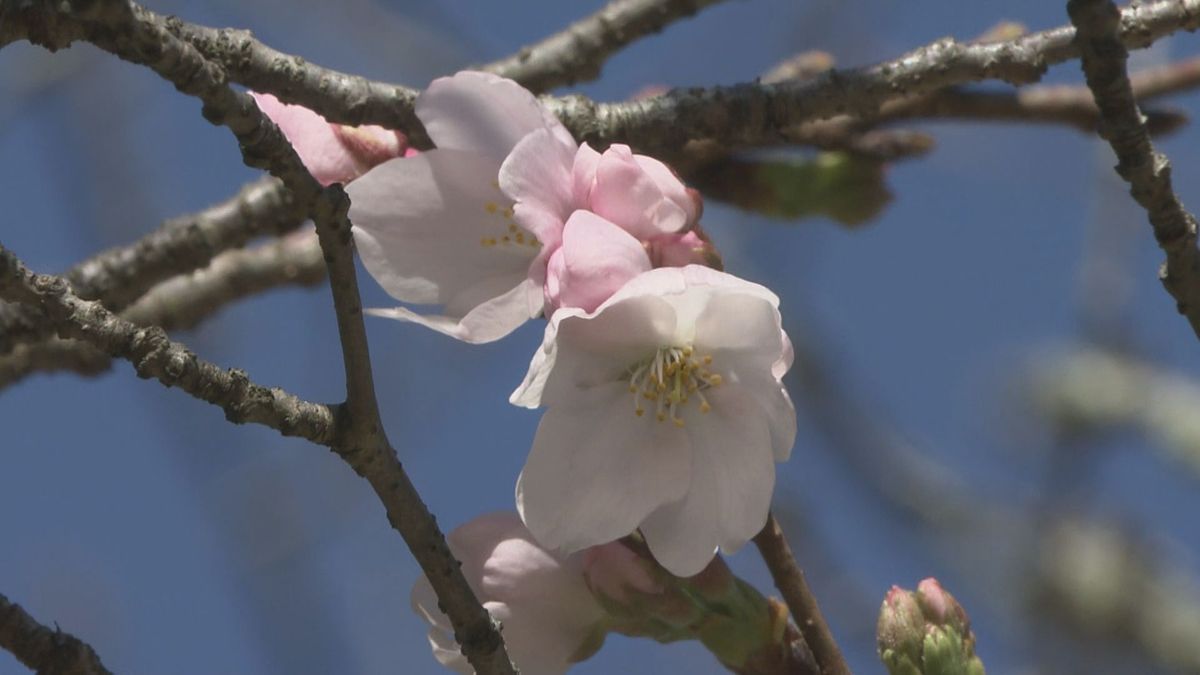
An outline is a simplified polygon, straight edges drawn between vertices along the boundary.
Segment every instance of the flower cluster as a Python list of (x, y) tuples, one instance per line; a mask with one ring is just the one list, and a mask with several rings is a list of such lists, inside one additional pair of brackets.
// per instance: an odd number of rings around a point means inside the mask
[[(674, 575), (687, 578), (707, 568), (717, 550), (734, 551), (754, 536), (766, 522), (774, 483), (774, 463), (788, 458), (795, 436), (795, 412), (780, 379), (792, 364), (792, 347), (781, 327), (778, 298), (768, 289), (718, 270), (720, 258), (699, 225), (702, 200), (663, 163), (617, 143), (600, 152), (574, 138), (545, 106), (515, 82), (484, 73), (464, 72), (434, 81), (417, 99), (414, 109), (437, 148), (418, 153), (383, 147), (376, 132), (356, 131), (352, 138), (371, 138), (372, 152), (347, 157), (345, 134), (311, 122), (289, 125), (269, 98), (258, 98), (265, 111), (278, 119), (313, 174), (329, 175), (322, 164), (333, 164), (346, 177), (356, 246), (366, 269), (391, 296), (407, 304), (370, 313), (419, 324), (472, 344), (500, 339), (531, 318), (547, 317), (545, 336), (511, 402), (521, 407), (546, 409), (516, 488), (516, 506), (532, 541), (558, 558), (638, 533), (655, 560)], [(517, 620), (508, 600), (500, 596), (491, 610)], [(321, 140), (319, 151), (305, 152), (302, 132)], [(419, 312), (413, 305), (440, 305), (438, 313)]]

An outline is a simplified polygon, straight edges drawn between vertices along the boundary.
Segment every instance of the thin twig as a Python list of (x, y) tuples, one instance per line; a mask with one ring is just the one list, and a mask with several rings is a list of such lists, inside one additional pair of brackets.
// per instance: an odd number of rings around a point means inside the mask
[[(306, 218), (279, 181), (272, 178), (265, 178), (246, 185), (232, 198), (196, 213), (169, 219), (154, 231), (131, 244), (101, 252), (78, 264), (64, 274), (78, 296), (86, 299), (102, 301), (110, 310), (119, 311), (140, 297), (151, 287), (173, 276), (204, 267), (223, 251), (243, 246), (256, 237), (281, 234), (298, 228)], [(8, 353), (17, 345), (41, 339), (51, 332), (29, 310), (17, 307), (0, 307), (0, 354)]]
[[(1090, 90), (1083, 86), (1058, 85), (1030, 87), (1013, 92), (981, 92), (958, 89), (947, 89), (913, 99), (892, 101), (881, 107), (873, 122), (920, 118), (955, 118), (971, 120), (1060, 123), (1075, 127), (1088, 133), (1094, 133), (1100, 124), (1100, 114)], [(1200, 87), (1200, 57), (1145, 69), (1130, 76), (1133, 95), (1140, 102)], [(1173, 130), (1186, 121), (1186, 115), (1173, 111), (1147, 111), (1147, 125), (1151, 134), (1159, 134)]]
[[(218, 312), (229, 303), (285, 285), (315, 286), (326, 278), (326, 269), (315, 233), (298, 234), (250, 249), (229, 251), (215, 258), (209, 267), (189, 275), (182, 275), (158, 285), (121, 313), (121, 317), (139, 326), (156, 326), (168, 331), (192, 328)], [(71, 372), (85, 376), (95, 376), (109, 371), (112, 358), (87, 343), (51, 337), (40, 342), (20, 345), (10, 353), (0, 357), (0, 391), (34, 373)], [(48, 325), (38, 315), (39, 322)]]
[[(349, 203), (339, 185), (323, 189), (307, 171), (278, 128), (261, 113), (251, 98), (228, 87), (226, 73), (189, 43), (175, 36), (159, 17), (126, 0), (96, 0), (68, 18), (82, 21), (88, 41), (126, 60), (149, 67), (181, 91), (202, 100), (205, 119), (228, 128), (236, 137), (246, 164), (265, 169), (282, 181), (313, 219), (329, 273), (346, 375), (347, 403), (337, 408), (330, 446), (371, 485), (384, 506), (390, 524), (400, 533), (438, 595), (439, 603), (453, 625), (461, 651), (479, 674), (515, 673), (495, 623), (477, 599), (445, 543), (445, 539), (402, 467), (384, 432), (377, 408), (351, 246), (351, 226), (345, 214)], [(70, 294), (63, 281), (49, 299), (28, 284), (32, 281), (52, 282), (25, 272), (27, 279), (8, 280), (9, 290), (27, 302), (38, 303), (51, 319), (68, 329), (88, 324), (69, 321), (82, 301)], [(114, 355), (127, 356), (131, 350), (126, 343), (97, 344)], [(87, 309), (106, 313), (109, 324), (139, 330), (96, 305)], [(162, 330), (147, 329), (169, 344)], [(61, 298), (74, 299), (63, 312)], [(85, 335), (66, 335), (70, 337), (100, 337)]]
[(111, 675), (110, 671), (104, 667), (94, 649), (71, 634), (42, 625), (21, 607), (0, 594), (0, 647), (13, 654), (19, 662), (41, 675)]
[(257, 423), (272, 427), (285, 435), (303, 437), (320, 444), (331, 445), (334, 434), (334, 412), (329, 406), (307, 402), (278, 389), (270, 389), (251, 383), (243, 371), (227, 371), (199, 358), (184, 346), (171, 340), (157, 327), (142, 328), (111, 313), (98, 302), (83, 300), (70, 292), (68, 283), (60, 277), (33, 274), (12, 253), (0, 246), (0, 298), (29, 305), (38, 309), (62, 337), (83, 340), (112, 356), (130, 361), (140, 377), (157, 379), (167, 387), (177, 387), (194, 396), (222, 408), (230, 421), (236, 423)]
[(629, 44), (646, 35), (659, 32), (674, 21), (694, 15), (700, 10), (722, 0), (613, 0), (596, 13), (572, 24), (564, 30), (533, 45), (523, 47), (511, 56), (487, 65), (483, 69), (513, 79), (536, 93), (597, 78), (608, 58)]
[(1110, 0), (1070, 0), (1066, 6), (1072, 22), (1078, 29), (1077, 43), (1081, 54), (1082, 68), (1101, 115), (1100, 135), (1108, 141), (1118, 157), (1117, 173), (1130, 184), (1132, 197), (1146, 210), (1157, 242), (1167, 255), (1160, 272), (1161, 281), (1176, 302), (1178, 311), (1187, 318), (1197, 336), (1200, 337), (1200, 251), (1196, 247), (1197, 225), (1195, 218), (1184, 207), (1172, 188), (1170, 164), (1164, 154), (1155, 151), (1136, 101), (1126, 68), (1128, 53), (1121, 41), (1122, 14)]
[(781, 592), (794, 620), (819, 665), (822, 675), (850, 675), (850, 671), (809, 586), (797, 563), (778, 523), (772, 514), (763, 530), (755, 536), (754, 541), (768, 568), (777, 588)]

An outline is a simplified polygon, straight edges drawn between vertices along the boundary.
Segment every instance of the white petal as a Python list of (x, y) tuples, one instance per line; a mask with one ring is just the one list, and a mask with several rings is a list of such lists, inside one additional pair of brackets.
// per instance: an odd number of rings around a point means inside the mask
[(713, 369), (728, 381), (739, 382), (756, 401), (766, 415), (774, 455), (777, 461), (785, 461), (790, 455), (796, 434), (796, 415), (794, 407), (782, 383), (782, 376), (791, 365), (792, 349), (790, 341), (782, 330), (779, 312), (767, 297), (747, 294), (740, 289), (732, 293), (713, 295), (696, 324), (696, 350), (714, 356)]
[(430, 625), (428, 639), (435, 659), (444, 666), (464, 675), (470, 675), (474, 672), (466, 658), (461, 653), (453, 637), (453, 629), (448, 619), (438, 608), (437, 598), (429, 581), (422, 575), (414, 585), (409, 598), (413, 611)]
[(502, 243), (486, 246), (485, 239), (499, 240), (509, 234), (503, 212), (505, 198), (494, 185), (498, 166), (479, 154), (434, 150), (411, 157), (394, 159), (379, 165), (347, 187), (351, 200), (349, 215), (353, 223), (356, 243), (365, 267), (383, 288), (399, 300), (417, 303), (445, 303), (484, 280), (505, 277), (518, 280), (527, 277), (529, 265), (539, 252), (534, 246)]
[(524, 279), (509, 290), (474, 307), (461, 318), (442, 315), (422, 315), (403, 307), (367, 309), (366, 313), (373, 315), (417, 324), (471, 344), (480, 344), (494, 341), (506, 336), (529, 319), (538, 315), (541, 310), (541, 289), (535, 281)]
[(531, 93), (513, 81), (488, 73), (464, 71), (451, 76), (435, 79), (414, 103), (415, 111), (436, 147), (477, 152), (492, 158), (498, 165), (524, 136), (537, 129), (548, 128), (558, 137), (571, 138), (557, 121)]
[(774, 485), (774, 465), (766, 421), (754, 398), (736, 385), (725, 384), (706, 392), (713, 410), (705, 415), (691, 408), (685, 410), (684, 419), (693, 450), (691, 481), (685, 498), (662, 506), (642, 523), (641, 530), (655, 559), (676, 576), (691, 576), (700, 572), (711, 560), (717, 548), (732, 552), (758, 533), (766, 522)]
[(687, 488), (689, 469), (688, 435), (672, 425), (658, 422), (649, 414), (638, 418), (634, 413), (634, 400), (624, 383), (609, 383), (578, 393), (571, 401), (550, 407), (541, 421), (532, 448), (517, 485), (517, 506), (527, 526), (542, 545), (567, 553), (620, 538), (632, 532), (644, 518), (662, 504), (680, 498)]
[(749, 369), (774, 377), (773, 369), (784, 353), (783, 336), (779, 311), (763, 298), (736, 290), (712, 293), (699, 316), (695, 318), (695, 349), (708, 353), (719, 353), (737, 361), (737, 371)]
[(653, 355), (659, 347), (669, 343), (676, 331), (675, 312), (664, 299), (654, 296), (642, 296), (609, 306), (589, 316), (553, 315), (552, 322), (557, 316), (556, 355), (551, 373), (545, 378), (544, 397), (548, 405), (557, 405), (559, 401), (570, 401), (581, 391), (606, 383), (618, 381), (627, 388), (628, 368)]
[[(509, 401), (513, 405), (533, 409), (540, 406), (546, 381), (553, 370), (557, 357), (557, 322), (553, 318), (547, 323), (542, 344), (535, 352), (523, 381), (510, 396)], [(582, 310), (575, 308), (564, 308), (555, 313), (583, 314)]]
[(589, 314), (578, 308), (564, 307), (555, 311), (547, 325), (542, 346), (534, 355), (524, 380), (509, 398), (511, 404), (535, 409), (545, 400), (549, 402), (569, 400), (580, 390), (603, 383), (616, 381), (625, 377), (624, 370), (642, 359), (652, 355), (656, 349), (666, 343), (675, 332), (674, 312), (668, 303), (659, 297), (649, 295), (630, 298), (620, 303), (605, 302), (596, 312)]

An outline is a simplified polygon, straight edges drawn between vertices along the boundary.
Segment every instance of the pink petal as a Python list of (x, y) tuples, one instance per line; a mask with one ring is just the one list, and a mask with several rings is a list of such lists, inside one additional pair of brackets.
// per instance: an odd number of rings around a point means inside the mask
[(581, 206), (590, 205), (592, 191), (596, 178), (596, 172), (601, 156), (585, 142), (580, 145), (574, 158), (572, 170), (572, 185), (574, 204)]
[(656, 267), (681, 267), (692, 264), (711, 266), (711, 259), (715, 252), (711, 244), (705, 241), (694, 231), (686, 231), (658, 236), (647, 242), (652, 264)]
[(571, 215), (564, 228), (562, 248), (554, 255), (562, 262), (556, 265), (553, 258), (547, 272), (547, 302), (552, 309), (561, 306), (578, 307), (590, 312), (606, 300), (618, 289), (637, 275), (650, 269), (650, 261), (640, 242), (627, 232), (591, 212), (580, 210)]
[(424, 125), (430, 137), (439, 148), (473, 151), (491, 157), (498, 165), (524, 136), (535, 130), (544, 128), (561, 141), (570, 141), (570, 135), (533, 95), (515, 82), (489, 73), (462, 71), (452, 76), (435, 79), (415, 101), (415, 112)]
[(575, 154), (574, 148), (565, 146), (557, 140), (549, 130), (539, 129), (528, 134), (516, 145), (500, 167), (499, 184), (504, 193), (516, 204), (514, 208), (516, 221), (552, 249), (561, 238), (562, 225), (575, 209), (572, 196), (571, 169)]
[(665, 198), (677, 205), (686, 215), (686, 223), (690, 225), (695, 223), (700, 215), (700, 211), (696, 199), (673, 171), (664, 163), (652, 157), (635, 153), (634, 160), (659, 188)]
[(682, 229), (688, 223), (688, 215), (686, 211), (666, 196), (651, 175), (646, 172), (634, 157), (628, 146), (614, 143), (601, 157), (597, 165), (595, 183), (590, 194), (590, 209), (615, 223), (638, 238), (644, 240)]

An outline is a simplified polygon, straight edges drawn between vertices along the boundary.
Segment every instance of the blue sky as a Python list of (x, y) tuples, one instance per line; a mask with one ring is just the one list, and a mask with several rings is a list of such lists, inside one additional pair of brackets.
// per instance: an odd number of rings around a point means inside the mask
[[(38, 376), (0, 394), (0, 593), (94, 644), (111, 670), (126, 673), (438, 673), (419, 621), (408, 609), (408, 591), (419, 572), (365, 483), (328, 451), (257, 427), (232, 427), (209, 405), (135, 377), (127, 364), (102, 377)], [(906, 435), (920, 451), (961, 475), (978, 500), (1020, 512), (1044, 495), (1048, 442), (1022, 406), (1019, 378), (1041, 357), (1079, 337), (1079, 268), (1091, 223), (1105, 217), (1128, 229), (1129, 327), (1143, 353), (1183, 374), (1196, 375), (1196, 340), (1155, 278), (1159, 257), (1148, 226), (1112, 174), (1109, 148), (1071, 128), (942, 123), (920, 125), (939, 140), (935, 153), (888, 168), (894, 200), (872, 224), (851, 231), (823, 219), (781, 223), (708, 202), (704, 223), (724, 253), (728, 270), (777, 290), (787, 321), (823, 342), (837, 374), (862, 395), (866, 414)], [(232, 137), (201, 119), (198, 105), (152, 74), (84, 46), (51, 56), (22, 44), (0, 50), (0, 197), (7, 206), (0, 239), (38, 271), (58, 271), (99, 249), (133, 240), (167, 217), (223, 200), (256, 174), (242, 166)], [(941, 534), (913, 523), (864, 484), (860, 473), (803, 418), (793, 458), (780, 468), (777, 505), (855, 670), (874, 673), (874, 614), (886, 588), (936, 575), (968, 605), (990, 672), (1015, 672), (1035, 662), (1036, 631), (1004, 607), (1022, 592), (993, 563), (1013, 542), (1007, 529)], [(534, 323), (499, 343), (473, 348), (382, 318), (368, 323), (384, 420), (406, 468), (444, 527), (453, 527), (482, 512), (512, 508), (512, 489), (538, 418), (506, 403), (541, 335)], [(912, 4), (864, 0), (738, 0), (719, 4), (612, 58), (600, 80), (577, 89), (600, 100), (622, 99), (650, 84), (701, 85), (747, 81), (798, 50), (827, 49), (845, 67), (886, 59), (947, 34), (967, 40), (1006, 18), (1040, 29), (1065, 23), (1065, 4), (1026, 0), (1002, 4), (938, 0)], [(418, 86), (439, 75), (507, 54), (601, 5), (547, 0), (321, 3), (308, 0), (153, 2), (151, 8), (207, 24), (250, 27), (265, 43), (325, 65)], [(343, 381), (328, 290), (282, 290), (233, 306), (182, 339), (204, 357), (316, 401), (339, 400)], [(1129, 524), (1169, 543), (1194, 574), (1199, 539), (1197, 477), (1178, 470), (1148, 442), (1129, 434), (1096, 449), (1073, 491), (1072, 507)], [(614, 638), (579, 673), (723, 672), (700, 647)], [(1200, 204), (1195, 130), (1187, 129), (1164, 141), (1184, 203)], [(1186, 34), (1139, 58), (1143, 63), (1194, 54), (1195, 38)], [(751, 549), (732, 557), (734, 569), (766, 591), (770, 582)], [(1052, 68), (1047, 82), (1080, 82), (1074, 63)], [(367, 305), (387, 305), (387, 297), (364, 277)], [(0, 652), (0, 674), (25, 672)], [(1195, 95), (1175, 101), (1196, 110)]]

